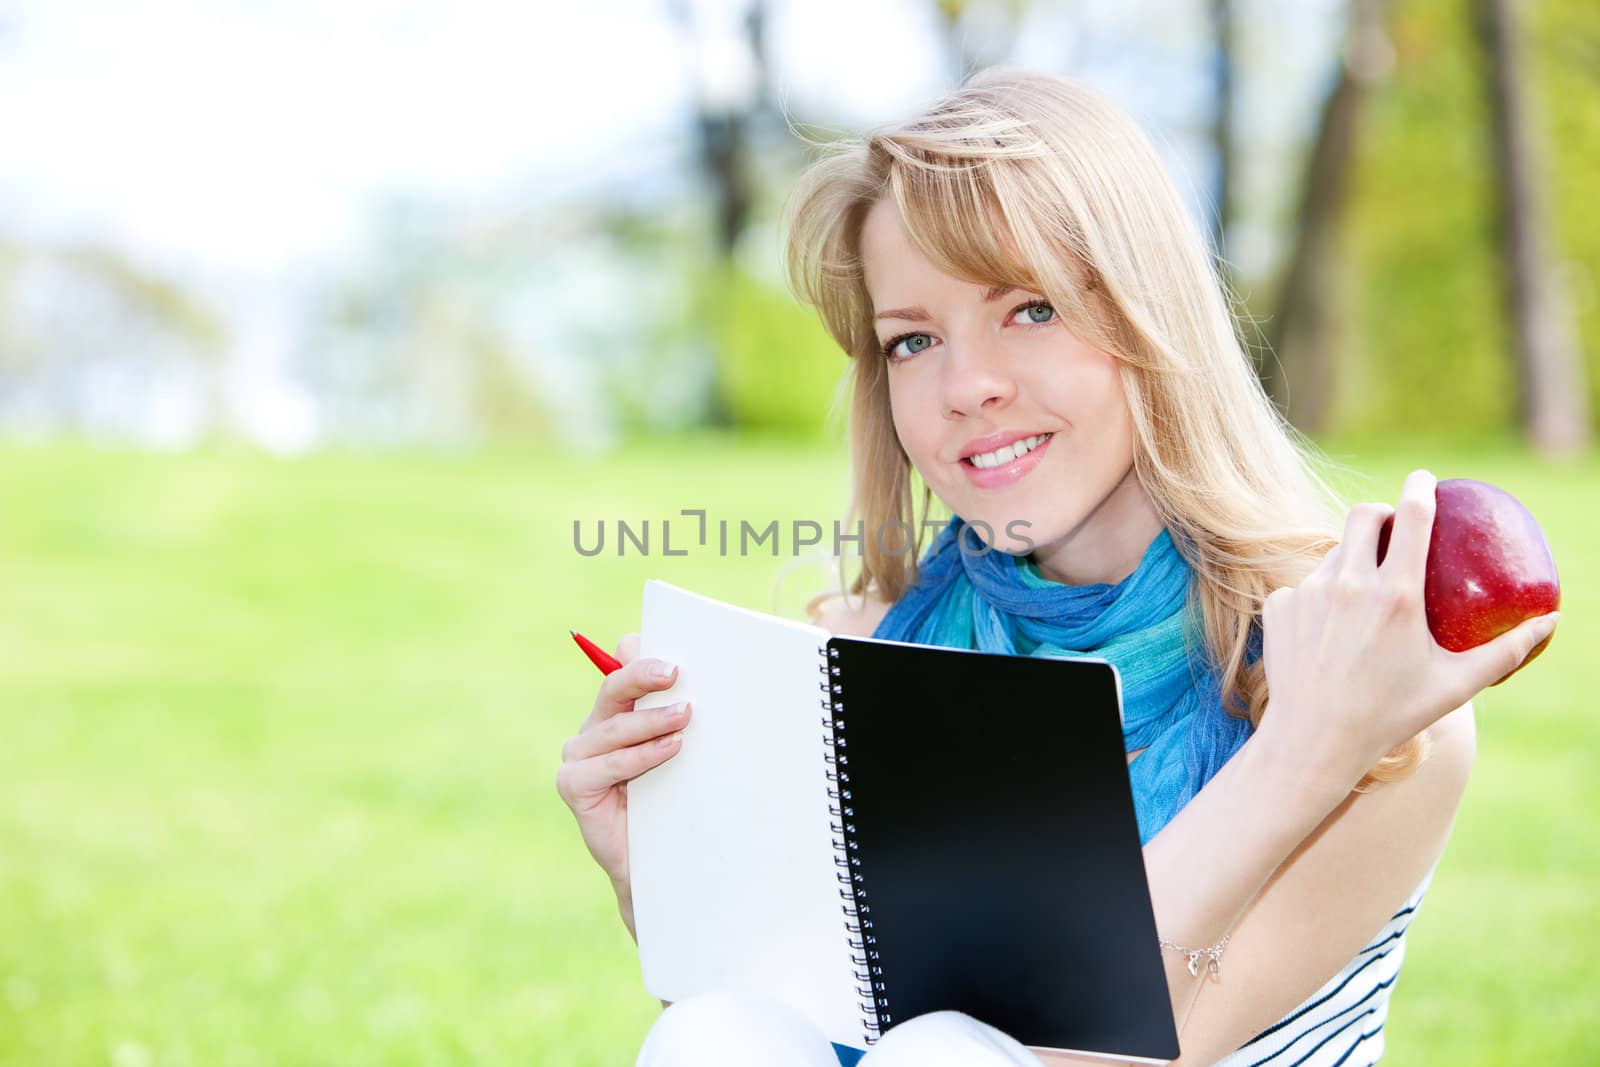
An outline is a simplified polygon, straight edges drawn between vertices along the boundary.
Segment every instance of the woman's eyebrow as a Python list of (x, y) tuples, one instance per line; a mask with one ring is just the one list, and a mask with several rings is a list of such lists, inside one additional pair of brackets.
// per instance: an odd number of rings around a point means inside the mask
[[(893, 319), (917, 322), (929, 320), (931, 317), (925, 309), (919, 306), (886, 310), (875, 315), (875, 320)], [(987, 290), (982, 298), (985, 303), (990, 303), (1015, 290), (1012, 286), (997, 286)]]

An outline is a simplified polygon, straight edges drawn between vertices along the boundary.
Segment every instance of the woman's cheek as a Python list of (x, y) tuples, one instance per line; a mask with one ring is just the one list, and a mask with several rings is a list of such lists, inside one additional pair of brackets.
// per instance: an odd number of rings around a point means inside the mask
[(914, 417), (907, 417), (907, 411), (915, 412), (915, 399), (906, 396), (904, 389), (891, 394), (891, 420), (902, 449), (921, 472), (924, 444), (919, 434), (919, 421)]

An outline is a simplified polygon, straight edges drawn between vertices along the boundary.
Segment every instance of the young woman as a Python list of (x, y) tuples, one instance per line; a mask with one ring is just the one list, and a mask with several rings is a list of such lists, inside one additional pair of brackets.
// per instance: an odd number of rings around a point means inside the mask
[[(1032, 655), (1097, 655), (1118, 664), (1124, 681), (1129, 768), (1184, 1064), (1375, 1064), (1407, 927), (1445, 845), (1474, 755), (1471, 697), (1512, 670), (1554, 629), (1555, 615), (1530, 621), (1478, 649), (1450, 654), (1431, 640), (1421, 601), (1435, 480), (1424, 470), (1407, 477), (1397, 507), (1364, 502), (1347, 511), (1312, 467), (1313, 449), (1284, 423), (1257, 383), (1201, 237), (1145, 136), (1102, 95), (1068, 79), (990, 70), (913, 119), (833, 150), (802, 177), (788, 215), (790, 278), (852, 361), (853, 516), (863, 521), (862, 568), (845, 595), (818, 599), (816, 620), (834, 632)], [(626, 782), (677, 752), (689, 708), (624, 714), (638, 697), (673, 683), (671, 665), (639, 660), (630, 636), (579, 734), (567, 744), (558, 783), (632, 930), (626, 847)], [(782, 1006), (722, 995), (669, 1007), (646, 1040), (640, 1064), (833, 1064), (835, 1049)], [(1072, 1063), (1074, 1058), (1031, 1052), (972, 1018), (942, 1013), (898, 1024), (866, 1057), (865, 1065)], [(893, 534), (923, 528), (934, 496), (953, 514), (924, 553)], [(1023, 744), (1025, 708), (993, 719), (992, 744)], [(1375, 562), (1379, 528), (1392, 515), (1395, 527), (1384, 565)]]

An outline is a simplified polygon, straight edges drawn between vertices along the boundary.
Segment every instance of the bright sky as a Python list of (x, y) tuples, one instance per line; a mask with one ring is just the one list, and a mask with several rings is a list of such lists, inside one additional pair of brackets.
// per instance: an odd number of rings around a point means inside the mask
[[(608, 0), (605, 4), (387, 1), (140, 0), (136, 3), (96, 3), (91, 0), (14, 0), (0, 22), (0, 229), (21, 236), (94, 236), (185, 267), (208, 261), (265, 268), (345, 239), (364, 196), (380, 189), (472, 196), (547, 182), (557, 190), (621, 177), (680, 148), (690, 96), (692, 55), (657, 0)], [(824, 44), (829, 62), (798, 66), (793, 90), (892, 107), (905, 97), (876, 78), (838, 78), (840, 70), (869, 70), (883, 58), (829, 39), (830, 15), (848, 4), (812, 1), (802, 17), (782, 20), (787, 40)], [(937, 84), (930, 76), (899, 79), (908, 93)], [(722, 0), (697, 3), (714, 23)], [(892, 24), (901, 5), (885, 4), (878, 13)]]
[[(736, 0), (689, 0), (704, 26), (730, 26), (691, 45), (668, 18), (666, 0), (515, 4), (494, 0), (136, 0), (12, 0), (0, 27), (0, 233), (106, 238), (182, 270), (204, 264), (273, 267), (347, 239), (362, 200), (380, 189), (474, 197), (527, 187), (570, 192), (663, 165), (683, 151), (696, 62), (714, 84), (738, 84)], [(944, 84), (927, 0), (772, 2), (775, 74), (780, 98), (848, 125), (886, 119), (927, 98)], [(1165, 120), (1206, 90), (1181, 52), (1204, 5), (1171, 0), (1143, 5), (1170, 13), (1139, 34), (1152, 63), (1143, 69), (1076, 52), (1079, 41), (1109, 27), (1129, 5), (1097, 1), (1037, 5), (1017, 58), (1050, 66), (1087, 62), (1089, 75), (1148, 120)]]
[[(0, 31), (0, 226), (17, 233), (92, 233), (175, 257), (265, 266), (341, 239), (357, 217), (353, 209), (364, 194), (386, 187), (470, 195), (586, 162), (604, 167), (606, 151), (676, 121), (684, 99), (679, 48), (661, 19), (643, 17), (644, 0), (609, 5), (623, 33), (571, 3), (510, 4), (481, 0), (423, 3), (382, 0), (255, 2), (248, 0), (155, 0), (102, 4), (79, 0), (22, 0)], [(599, 72), (623, 72), (650, 92), (628, 91)]]

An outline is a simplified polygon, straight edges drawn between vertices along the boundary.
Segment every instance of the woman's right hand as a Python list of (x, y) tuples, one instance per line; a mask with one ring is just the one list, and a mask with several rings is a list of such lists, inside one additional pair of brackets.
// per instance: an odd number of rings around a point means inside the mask
[(618, 645), (617, 657), (624, 665), (604, 678), (592, 709), (576, 736), (566, 742), (556, 781), (558, 793), (575, 815), (587, 848), (612, 881), (624, 922), (632, 935), (634, 928), (628, 862), (627, 811), (627, 782), (675, 755), (681, 746), (681, 732), (690, 717), (687, 703), (634, 711), (634, 702), (649, 693), (670, 688), (676, 682), (676, 667), (658, 659), (638, 659), (638, 634), (627, 634)]

